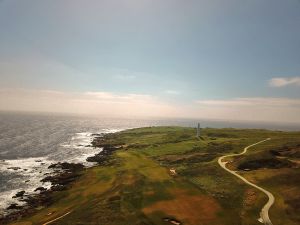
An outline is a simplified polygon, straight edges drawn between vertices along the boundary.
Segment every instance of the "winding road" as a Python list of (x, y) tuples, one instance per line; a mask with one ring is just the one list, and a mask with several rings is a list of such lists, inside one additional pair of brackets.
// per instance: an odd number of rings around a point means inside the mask
[(42, 225), (47, 225), (52, 223), (66, 216), (72, 212), (73, 211), (70, 211), (65, 214), (59, 217), (45, 223)]
[(259, 221), (265, 224), (266, 225), (273, 225), (269, 217), (269, 210), (274, 203), (275, 199), (273, 195), (268, 191), (252, 183), (234, 171), (231, 170), (226, 167), (227, 161), (223, 162), (224, 159), (228, 157), (238, 156), (242, 155), (246, 153), (248, 149), (256, 145), (260, 144), (269, 140), (272, 140), (269, 138), (264, 140), (263, 140), (254, 144), (250, 145), (245, 148), (243, 152), (236, 154), (231, 154), (220, 157), (218, 160), (219, 165), (225, 170), (230, 173), (242, 180), (247, 184), (259, 190), (268, 196), (268, 202), (265, 204), (260, 213), (260, 216)]

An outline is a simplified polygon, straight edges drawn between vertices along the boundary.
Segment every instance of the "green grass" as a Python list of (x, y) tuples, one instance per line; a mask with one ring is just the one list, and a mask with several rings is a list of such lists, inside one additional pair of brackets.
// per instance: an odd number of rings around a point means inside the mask
[[(82, 176), (66, 191), (54, 193), (55, 203), (48, 207), (38, 210), (35, 214), (21, 220), (14, 224), (39, 224), (58, 217), (73, 209), (72, 213), (52, 224), (71, 224), (140, 225), (144, 224), (167, 225), (162, 219), (166, 217), (175, 218), (182, 221), (186, 224), (235, 225), (249, 225), (260, 224), (257, 222), (259, 211), (267, 199), (264, 195), (246, 185), (219, 167), (217, 161), (218, 157), (230, 153), (241, 152), (244, 147), (271, 136), (272, 140), (252, 148), (246, 156), (235, 158), (231, 166), (236, 167), (241, 163), (251, 159), (260, 159), (270, 156), (269, 150), (286, 144), (297, 143), (300, 133), (261, 130), (231, 129), (202, 129), (202, 136), (200, 140), (195, 137), (196, 130), (192, 128), (172, 127), (150, 127), (128, 130), (111, 135), (104, 141), (108, 144), (124, 145), (123, 149), (112, 154), (112, 161), (106, 166), (97, 166), (86, 170)], [(270, 213), (272, 221), (276, 224), (294, 225), (299, 224), (299, 209), (296, 201), (300, 195), (299, 168), (286, 168), (277, 170), (261, 169), (248, 172), (240, 172), (248, 178), (272, 191), (278, 200), (275, 204)], [(170, 175), (169, 168), (175, 168), (178, 174), (174, 176)], [(286, 195), (287, 188), (294, 194)], [(52, 215), (47, 215), (50, 211)]]

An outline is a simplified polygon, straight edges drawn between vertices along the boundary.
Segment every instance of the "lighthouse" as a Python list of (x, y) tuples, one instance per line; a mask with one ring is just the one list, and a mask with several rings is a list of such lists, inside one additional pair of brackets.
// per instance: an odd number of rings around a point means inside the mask
[(200, 123), (198, 123), (197, 130), (197, 138), (200, 138)]

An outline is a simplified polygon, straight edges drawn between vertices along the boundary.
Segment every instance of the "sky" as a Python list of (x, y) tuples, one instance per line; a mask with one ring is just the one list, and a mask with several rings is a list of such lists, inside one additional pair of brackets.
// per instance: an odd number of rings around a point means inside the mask
[(130, 0), (0, 0), (0, 110), (58, 112), (120, 116), (201, 118), (233, 120), (295, 122), (300, 123), (300, 0), (294, 0)]

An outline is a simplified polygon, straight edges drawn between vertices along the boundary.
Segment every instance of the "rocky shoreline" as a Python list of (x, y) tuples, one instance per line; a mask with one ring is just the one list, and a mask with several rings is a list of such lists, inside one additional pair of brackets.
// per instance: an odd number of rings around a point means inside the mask
[[(19, 205), (15, 203), (12, 204), (6, 209), (10, 211), (6, 216), (0, 217), (0, 224), (7, 224), (20, 219), (26, 216), (34, 214), (38, 210), (42, 208), (46, 207), (54, 203), (53, 193), (63, 191), (69, 188), (72, 183), (80, 177), (83, 173), (84, 168), (85, 168), (83, 164), (79, 163), (57, 162), (59, 163), (51, 164), (48, 168), (56, 171), (53, 175), (49, 175), (42, 179), (41, 182), (51, 182), (51, 188), (47, 189), (43, 187), (39, 187), (35, 189), (36, 194), (28, 194), (24, 191), (20, 191), (13, 197), (26, 204), (23, 205)], [(98, 165), (105, 165), (109, 164), (110, 158), (113, 152), (122, 148), (122, 146), (117, 146), (105, 143), (107, 139), (112, 137), (111, 134), (106, 134), (104, 135), (95, 135), (95, 136), (91, 144), (92, 147), (98, 148), (102, 148), (102, 151), (95, 155), (86, 159), (86, 161), (90, 162), (94, 162)]]

